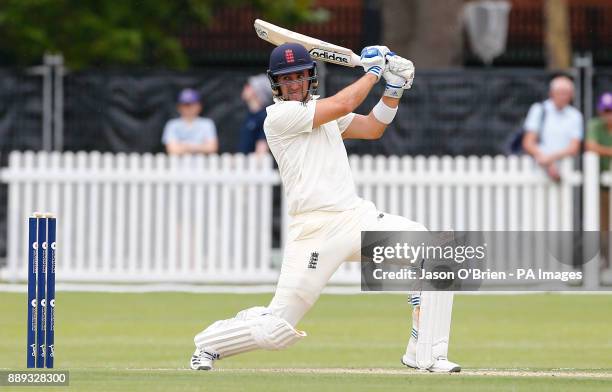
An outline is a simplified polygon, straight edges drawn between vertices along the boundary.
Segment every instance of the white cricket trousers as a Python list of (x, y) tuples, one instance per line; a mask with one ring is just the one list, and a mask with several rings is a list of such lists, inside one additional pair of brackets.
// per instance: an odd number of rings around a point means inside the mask
[(286, 320), (294, 327), (317, 300), (321, 292), (333, 274), (344, 261), (360, 262), (361, 231), (423, 231), (427, 229), (421, 224), (400, 216), (392, 215), (378, 211), (372, 202), (362, 200), (357, 208), (341, 212), (325, 212), (315, 211), (294, 216), (289, 226), (288, 235), (284, 251), (282, 266), (275, 294), (268, 309), (277, 316)]

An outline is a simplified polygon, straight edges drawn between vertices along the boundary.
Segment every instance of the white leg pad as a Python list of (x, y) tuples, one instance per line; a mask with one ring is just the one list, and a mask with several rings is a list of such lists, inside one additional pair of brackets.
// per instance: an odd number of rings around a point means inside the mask
[(420, 300), (420, 306), (418, 328), (418, 337), (416, 347), (416, 362), (419, 367), (426, 369), (432, 366), (437, 358), (447, 356), (450, 331), (453, 296), (453, 292), (422, 292)]
[(277, 350), (286, 348), (306, 336), (305, 332), (294, 329), (287, 321), (272, 314), (264, 307), (255, 307), (241, 311), (234, 318), (215, 322), (196, 336), (194, 342), (198, 348), (203, 348), (209, 352), (213, 352), (219, 359), (245, 352), (252, 351), (256, 349)]

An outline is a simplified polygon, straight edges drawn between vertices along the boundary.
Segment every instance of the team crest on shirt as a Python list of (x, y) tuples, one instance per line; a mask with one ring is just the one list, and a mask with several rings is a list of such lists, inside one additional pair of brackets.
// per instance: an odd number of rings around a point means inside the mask
[(319, 253), (315, 251), (316, 252), (312, 252), (308, 263), (308, 268), (311, 269), (316, 269), (318, 261), (319, 255)]

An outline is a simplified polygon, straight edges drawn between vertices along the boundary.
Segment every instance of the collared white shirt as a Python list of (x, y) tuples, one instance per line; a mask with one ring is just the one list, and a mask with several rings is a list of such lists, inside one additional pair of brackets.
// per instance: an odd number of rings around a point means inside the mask
[(289, 214), (293, 216), (301, 213), (313, 211), (343, 211), (357, 207), (361, 200), (357, 195), (346, 151), (341, 134), (347, 129), (354, 117), (354, 112), (338, 119), (319, 126), (313, 129), (313, 122), (316, 104), (316, 96), (305, 104), (297, 101), (279, 101), (268, 107), (264, 128), (270, 150), (277, 162), (287, 198)]

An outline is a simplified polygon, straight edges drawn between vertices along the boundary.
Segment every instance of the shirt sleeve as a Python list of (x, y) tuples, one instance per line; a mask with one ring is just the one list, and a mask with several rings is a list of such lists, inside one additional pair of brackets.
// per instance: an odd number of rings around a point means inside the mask
[(313, 123), (316, 105), (316, 100), (309, 100), (306, 104), (295, 101), (289, 101), (277, 103), (267, 108), (268, 114), (264, 123), (264, 130), (269, 137), (282, 139), (293, 137), (301, 133), (307, 132), (311, 132), (313, 128)]
[(526, 132), (534, 132), (539, 133), (541, 132), (540, 125), (542, 115), (542, 111), (544, 110), (542, 103), (534, 103), (530, 108), (524, 123), (524, 128)]
[(353, 120), (355, 115), (355, 113), (350, 113), (346, 115), (341, 117), (336, 120), (341, 134), (345, 132), (345, 131), (349, 126)]
[(572, 131), (572, 138), (579, 139), (577, 140), (582, 140), (584, 136), (583, 118), (581, 113), (577, 111), (576, 116), (575, 124)]
[(208, 119), (208, 123), (207, 132), (206, 136), (205, 141), (206, 142), (217, 139), (217, 131), (216, 126), (213, 120), (212, 119)]
[(176, 130), (175, 123), (171, 120), (170, 120), (165, 125), (162, 137), (162, 143), (165, 145), (175, 140), (176, 139), (175, 128)]
[(599, 143), (598, 132), (598, 123), (597, 119), (594, 118), (588, 121), (587, 128), (586, 140), (591, 141), (598, 143)]

